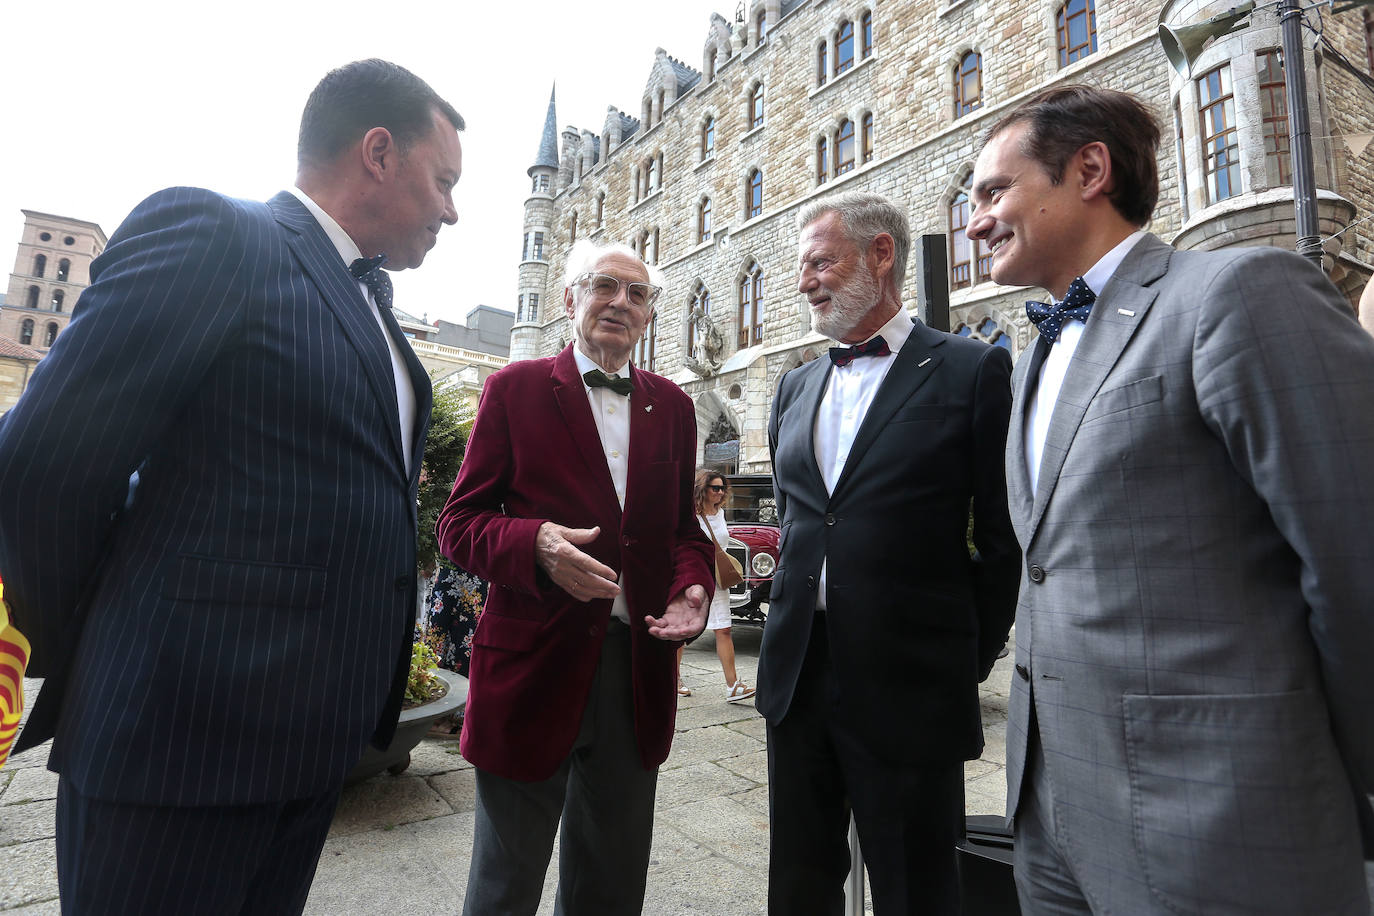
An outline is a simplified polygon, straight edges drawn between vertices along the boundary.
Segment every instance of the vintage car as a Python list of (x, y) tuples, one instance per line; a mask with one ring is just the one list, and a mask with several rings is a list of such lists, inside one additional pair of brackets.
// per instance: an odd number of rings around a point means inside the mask
[(766, 618), (766, 602), (777, 565), (780, 535), (770, 476), (765, 475), (730, 475), (731, 495), (725, 510), (730, 539), (723, 548), (739, 561), (746, 580), (730, 589), (730, 602), (733, 616), (737, 622), (762, 625)]

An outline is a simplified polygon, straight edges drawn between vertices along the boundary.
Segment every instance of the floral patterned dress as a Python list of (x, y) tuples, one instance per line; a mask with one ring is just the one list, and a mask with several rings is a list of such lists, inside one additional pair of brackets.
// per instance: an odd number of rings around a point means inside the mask
[(436, 574), (422, 624), (428, 642), (439, 658), (441, 666), (466, 677), (468, 673), (473, 634), (487, 594), (487, 582), (456, 567), (441, 565)]

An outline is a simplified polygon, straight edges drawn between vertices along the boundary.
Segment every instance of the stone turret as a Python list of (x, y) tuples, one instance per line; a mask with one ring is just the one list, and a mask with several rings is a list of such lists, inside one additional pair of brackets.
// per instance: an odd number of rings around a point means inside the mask
[(545, 319), (545, 312), (556, 304), (542, 301), (548, 282), (550, 246), (553, 242), (556, 217), (554, 198), (556, 193), (567, 186), (571, 178), (571, 161), (560, 164), (556, 121), (555, 86), (552, 90), (537, 156), (527, 172), (531, 179), (531, 191), (525, 202), (521, 256), (519, 267), (516, 318), (511, 334), (511, 361), (538, 356), (538, 327)]

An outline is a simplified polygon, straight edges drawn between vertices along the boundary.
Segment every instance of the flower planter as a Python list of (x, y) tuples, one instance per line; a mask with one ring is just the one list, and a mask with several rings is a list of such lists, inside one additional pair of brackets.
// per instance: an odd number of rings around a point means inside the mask
[(435, 669), (433, 673), (448, 685), (444, 696), (425, 704), (401, 711), (394, 737), (386, 750), (379, 750), (370, 744), (366, 748), (363, 756), (346, 777), (345, 785), (353, 785), (385, 770), (394, 776), (402, 772), (409, 766), (411, 752), (425, 736), (428, 730), (439, 718), (462, 709), (465, 705), (468, 685), (465, 677), (447, 670)]

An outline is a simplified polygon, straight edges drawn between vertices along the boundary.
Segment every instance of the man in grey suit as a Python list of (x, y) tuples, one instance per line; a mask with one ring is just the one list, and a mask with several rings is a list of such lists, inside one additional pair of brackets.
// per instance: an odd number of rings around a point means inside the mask
[(1360, 851), (1374, 769), (1374, 668), (1365, 657), (1374, 643), (1374, 543), (1368, 535), (1374, 492), (1361, 473), (1374, 438), (1374, 343), (1321, 272), (1295, 254), (1272, 248), (1179, 252), (1143, 230), (1158, 198), (1158, 127), (1153, 114), (1132, 95), (1067, 85), (1030, 98), (993, 127), (975, 168), (969, 236), (989, 243), (997, 283), (1044, 287), (1057, 303), (1028, 305), (1041, 339), (1016, 365), (1006, 467), (1011, 513), (1024, 554), (1008, 742), (1008, 813), (1015, 818), (1015, 880), (1026, 913), (1365, 914), (1369, 908)]
[(140, 204), (110, 239), (63, 333), (0, 428), (0, 572), (19, 627), (33, 642), (33, 673), (47, 679), (18, 745), (31, 746), (55, 736), (48, 767), (60, 773), (56, 817), (57, 872), (63, 913), (290, 913), (302, 910), (344, 778), (369, 742), (385, 747), (394, 733), (411, 656), (415, 601), (416, 494), (431, 401), (429, 380), (392, 315), (390, 279), (379, 267), (417, 268), (456, 213), (451, 193), (461, 171), (460, 114), (413, 73), (385, 61), (368, 59), (331, 71), (313, 91), (302, 115), (296, 187), (260, 204), (193, 188), (168, 188)]

